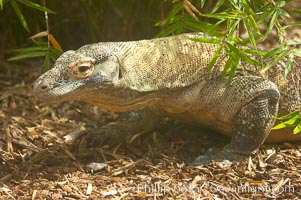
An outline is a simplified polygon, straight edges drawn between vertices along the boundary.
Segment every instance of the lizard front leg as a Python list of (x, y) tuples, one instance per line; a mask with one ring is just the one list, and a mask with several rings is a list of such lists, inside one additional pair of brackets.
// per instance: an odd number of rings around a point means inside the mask
[[(221, 151), (215, 154), (208, 154), (200, 156), (191, 164), (194, 166), (210, 162), (213, 160), (218, 161), (229, 160), (234, 161), (232, 160), (238, 161), (256, 153), (258, 149), (263, 143), (269, 134), (271, 129), (275, 122), (275, 118), (272, 116), (276, 116), (278, 111), (278, 104), (280, 95), (277, 89), (275, 89), (271, 82), (264, 83), (267, 88), (260, 91), (260, 94), (253, 94), (257, 96), (241, 108), (239, 112), (234, 116), (232, 130), (233, 134), (230, 143), (224, 147)], [(243, 93), (239, 95), (248, 95)], [(225, 109), (223, 112), (227, 112)]]
[(111, 122), (101, 127), (97, 130), (90, 133), (88, 136), (92, 138), (94, 144), (100, 144), (107, 143), (112, 145), (126, 140), (129, 136), (129, 135), (145, 131), (146, 132), (150, 131), (156, 127), (159, 124), (160, 118), (157, 116), (147, 108), (143, 109), (137, 110), (120, 113), (118, 118), (116, 122)]

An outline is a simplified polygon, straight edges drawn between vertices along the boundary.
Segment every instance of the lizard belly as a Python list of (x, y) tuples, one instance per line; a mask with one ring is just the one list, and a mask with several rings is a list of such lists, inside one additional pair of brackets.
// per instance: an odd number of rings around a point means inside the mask
[(225, 92), (225, 87), (224, 83), (215, 86), (214, 90), (210, 87), (210, 83), (206, 82), (202, 82), (186, 88), (175, 96), (171, 95), (174, 98), (169, 98), (164, 101), (160, 103), (160, 108), (170, 117), (187, 123), (198, 124), (209, 128), (219, 132), (227, 136), (232, 136), (232, 121), (236, 114), (239, 110), (241, 105), (229, 104), (233, 106), (228, 109), (228, 105), (224, 98)]
[(188, 124), (198, 125), (201, 127), (205, 127), (211, 129), (220, 133), (227, 136), (231, 137), (232, 135), (232, 127), (230, 123), (223, 121), (222, 121), (218, 119), (213, 115), (206, 113), (192, 112), (188, 113), (169, 113), (168, 115), (173, 118), (177, 120), (181, 121)]

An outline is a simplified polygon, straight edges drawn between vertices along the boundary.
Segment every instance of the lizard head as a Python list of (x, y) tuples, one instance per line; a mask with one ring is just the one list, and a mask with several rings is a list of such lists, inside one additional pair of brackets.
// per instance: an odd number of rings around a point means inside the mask
[(80, 51), (71, 51), (71, 50), (62, 54), (55, 63), (53, 68), (41, 75), (34, 83), (34, 92), (41, 100), (58, 102), (70, 100), (81, 99), (86, 93), (95, 88), (100, 89), (108, 87), (118, 81), (120, 77), (118, 58), (110, 53), (105, 51), (101, 51), (96, 54), (88, 55)]

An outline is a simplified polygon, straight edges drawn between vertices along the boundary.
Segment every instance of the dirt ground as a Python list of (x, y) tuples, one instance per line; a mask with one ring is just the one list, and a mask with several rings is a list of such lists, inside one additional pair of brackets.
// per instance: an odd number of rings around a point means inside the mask
[(240, 163), (219, 163), (215, 162), (198, 168), (189, 167), (189, 163), (199, 154), (212, 147), (221, 147), (227, 143), (228, 139), (206, 130), (168, 123), (159, 130), (149, 133), (134, 133), (130, 139), (117, 144), (98, 144), (91, 133), (96, 132), (97, 128), (105, 124), (116, 120), (118, 115), (101, 109), (82, 102), (68, 102), (55, 105), (36, 101), (32, 92), (32, 83), (39, 75), (40, 64), (24, 64), (20, 66), (10, 66), (10, 73), (0, 73), (0, 80), (0, 175), (0, 199), (142, 199), (146, 198), (153, 199), (241, 199), (245, 198), (256, 199), (301, 199), (301, 144), (286, 143), (278, 145), (264, 145), (257, 156)]

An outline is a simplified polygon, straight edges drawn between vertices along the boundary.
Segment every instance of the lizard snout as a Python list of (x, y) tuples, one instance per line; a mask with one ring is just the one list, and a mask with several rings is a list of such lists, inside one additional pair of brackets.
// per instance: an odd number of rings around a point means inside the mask
[(36, 96), (37, 94), (38, 96), (42, 93), (48, 91), (49, 87), (48, 84), (40, 80), (38, 80), (34, 82), (33, 90)]
[(48, 87), (45, 83), (43, 86), (42, 84), (39, 88), (40, 90), (45, 91), (49, 88)]

